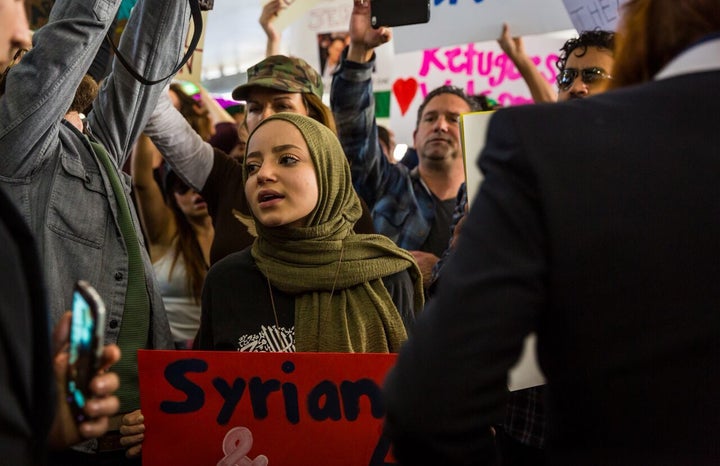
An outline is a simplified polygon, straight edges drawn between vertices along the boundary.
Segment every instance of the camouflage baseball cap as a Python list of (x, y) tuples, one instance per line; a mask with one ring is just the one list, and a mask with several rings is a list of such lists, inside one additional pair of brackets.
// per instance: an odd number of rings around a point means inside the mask
[(233, 100), (246, 100), (251, 88), (256, 86), (294, 93), (313, 93), (322, 99), (323, 87), (320, 75), (306, 62), (299, 58), (280, 55), (274, 55), (263, 60), (247, 70), (247, 82), (235, 88), (232, 93)]

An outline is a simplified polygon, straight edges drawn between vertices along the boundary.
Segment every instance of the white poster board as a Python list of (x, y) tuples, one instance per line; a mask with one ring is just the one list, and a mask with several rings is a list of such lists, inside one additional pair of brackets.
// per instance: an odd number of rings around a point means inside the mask
[(513, 34), (522, 36), (571, 29), (572, 23), (561, 0), (432, 0), (430, 22), (425, 24), (397, 27), (393, 29), (396, 53), (474, 42), (479, 42), (496, 39), (502, 31), (502, 24), (506, 22), (512, 25)]
[[(533, 102), (529, 90), (520, 73), (495, 40), (447, 47), (435, 47), (419, 51), (397, 54), (392, 64), (394, 70), (391, 82), (390, 126), (398, 143), (413, 144), (412, 135), (415, 128), (417, 111), (425, 96), (432, 90), (444, 84), (449, 84), (462, 88), (468, 95), (484, 94), (503, 106), (521, 105)], [(568, 38), (577, 36), (577, 32), (573, 29), (550, 34), (524, 37), (524, 43), (526, 52), (547, 82), (555, 87), (556, 66), (559, 50)], [(384, 45), (376, 50), (382, 50)]]
[(544, 375), (540, 369), (537, 361), (536, 350), (536, 335), (532, 332), (524, 341), (523, 350), (519, 359), (515, 366), (510, 369), (508, 385), (510, 391), (515, 391), (545, 384), (546, 382)]
[[(281, 9), (273, 23), (276, 29), (280, 32), (296, 21), (312, 8), (323, 0), (283, 0), (283, 3), (285, 3), (286, 7)], [(260, 0), (262, 7), (272, 0)]]
[[(494, 112), (474, 112), (461, 116), (461, 134), (463, 151), (465, 163), (467, 189), (469, 209), (475, 199), (483, 177), (477, 165), (478, 160), (486, 141), (488, 124)], [(525, 339), (522, 353), (516, 365), (512, 367), (509, 373), (508, 386), (511, 391), (519, 390), (545, 384), (545, 378), (538, 365), (536, 353), (536, 337), (533, 332)]]
[(491, 111), (487, 112), (476, 112), (465, 114), (461, 116), (461, 137), (465, 167), (468, 202), (470, 205), (474, 200), (483, 178), (481, 173), (477, 165), (477, 161), (486, 141), (487, 129), (490, 119), (494, 112)]
[(597, 29), (615, 31), (617, 27), (621, 14), (621, 7), (628, 0), (562, 0), (565, 6), (572, 23), (577, 31), (584, 31)]
[[(307, 11), (288, 28), (289, 55), (301, 57), (323, 75), (323, 83), (327, 103), (332, 79), (331, 75), (334, 68), (329, 59), (336, 40), (341, 38), (348, 42), (348, 28), (353, 5), (352, 0), (320, 0), (315, 6)], [(376, 49), (376, 65), (373, 75), (373, 87), (375, 91), (386, 91), (390, 89), (390, 81), (393, 69), (393, 58), (394, 52), (392, 42)], [(294, 0), (297, 4), (301, 0)]]

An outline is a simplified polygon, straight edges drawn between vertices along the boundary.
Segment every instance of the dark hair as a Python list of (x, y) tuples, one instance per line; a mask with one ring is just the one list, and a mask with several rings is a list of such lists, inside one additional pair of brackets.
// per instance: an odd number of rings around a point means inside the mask
[(623, 15), (618, 31), (618, 44), (611, 87), (615, 88), (648, 81), (684, 49), (706, 36), (715, 33), (720, 33), (720, 8), (717, 0), (630, 0), (623, 7)]
[(453, 94), (463, 99), (467, 103), (470, 108), (470, 111), (476, 111), (478, 107), (476, 101), (467, 96), (461, 88), (449, 85), (443, 85), (429, 92), (419, 107), (416, 122), (416, 128), (418, 127), (422, 117), (423, 112), (428, 103), (435, 97), (444, 94)]
[(98, 85), (94, 78), (90, 75), (86, 73), (81, 81), (77, 89), (72, 103), (68, 111), (76, 111), (80, 113), (88, 113), (91, 108), (93, 102), (97, 96), (99, 89)]
[(501, 107), (499, 103), (494, 100), (483, 94), (479, 94), (470, 96), (469, 97), (475, 101), (477, 106), (479, 110), (484, 111), (491, 111)]
[(578, 49), (581, 50), (575, 55), (580, 56), (586, 55), (588, 47), (594, 47), (609, 50), (607, 51), (614, 52), (615, 34), (613, 31), (601, 30), (582, 31), (578, 38), (573, 38), (566, 41), (560, 50), (560, 56), (555, 66), (562, 72), (565, 68), (569, 56)]
[(165, 201), (173, 213), (177, 225), (178, 231), (174, 257), (170, 270), (171, 276), (180, 255), (184, 258), (186, 273), (186, 287), (191, 293), (196, 303), (200, 302), (203, 284), (208, 268), (204, 255), (196, 234), (187, 218), (178, 205), (174, 195), (177, 186), (186, 184), (165, 164), (164, 169), (166, 170), (163, 179)]

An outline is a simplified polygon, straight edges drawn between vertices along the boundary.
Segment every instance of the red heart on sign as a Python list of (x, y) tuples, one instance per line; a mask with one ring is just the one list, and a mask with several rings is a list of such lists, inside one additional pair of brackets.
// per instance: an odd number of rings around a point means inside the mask
[(401, 111), (401, 114), (404, 116), (408, 109), (417, 92), (418, 84), (414, 78), (409, 78), (407, 79), (397, 79), (394, 83), (392, 89)]

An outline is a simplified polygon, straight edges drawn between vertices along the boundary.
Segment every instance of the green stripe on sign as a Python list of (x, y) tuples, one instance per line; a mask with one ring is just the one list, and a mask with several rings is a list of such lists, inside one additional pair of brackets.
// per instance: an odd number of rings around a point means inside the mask
[(379, 92), (374, 92), (375, 104), (376, 102), (375, 114), (376, 118), (390, 118), (390, 101), (391, 91), (381, 91)]

